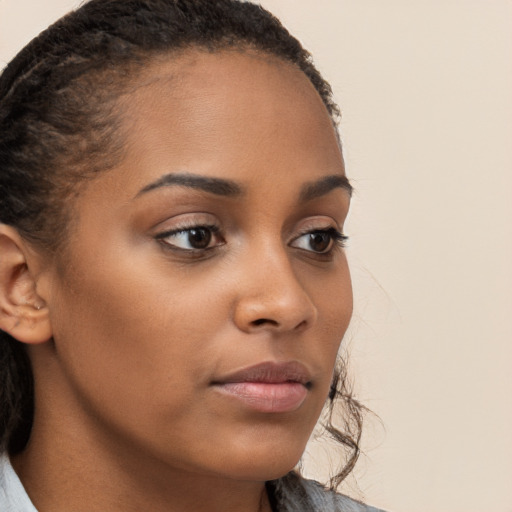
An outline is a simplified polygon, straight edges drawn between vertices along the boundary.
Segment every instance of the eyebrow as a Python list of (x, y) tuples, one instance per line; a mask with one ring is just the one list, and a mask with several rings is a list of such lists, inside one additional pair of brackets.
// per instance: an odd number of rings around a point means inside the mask
[(243, 191), (241, 187), (233, 181), (220, 178), (209, 177), (187, 173), (170, 173), (161, 177), (157, 180), (149, 184), (143, 188), (137, 193), (136, 197), (158, 188), (170, 186), (180, 186), (204, 191), (215, 195), (231, 197), (241, 195)]
[(348, 179), (345, 175), (329, 175), (311, 183), (307, 183), (301, 188), (300, 197), (299, 195), (301, 201), (309, 201), (325, 195), (333, 190), (337, 188), (341, 188), (347, 191), (350, 197), (352, 194), (353, 188)]
[[(243, 191), (241, 187), (234, 181), (221, 178), (208, 177), (189, 173), (168, 173), (141, 189), (135, 197), (156, 189), (169, 186), (180, 186), (205, 191), (219, 196), (232, 197), (242, 195)], [(299, 197), (299, 201), (309, 201), (327, 194), (337, 188), (342, 188), (352, 195), (353, 188), (346, 176), (342, 175), (329, 175), (316, 181), (304, 184), (301, 189)]]

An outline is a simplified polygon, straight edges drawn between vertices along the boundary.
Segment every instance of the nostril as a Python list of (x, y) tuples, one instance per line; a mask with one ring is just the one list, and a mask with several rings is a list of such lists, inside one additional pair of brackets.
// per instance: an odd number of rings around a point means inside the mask
[(262, 318), (260, 319), (255, 320), (251, 323), (255, 326), (258, 326), (263, 325), (268, 323), (268, 324), (277, 326), (279, 324), (274, 320)]

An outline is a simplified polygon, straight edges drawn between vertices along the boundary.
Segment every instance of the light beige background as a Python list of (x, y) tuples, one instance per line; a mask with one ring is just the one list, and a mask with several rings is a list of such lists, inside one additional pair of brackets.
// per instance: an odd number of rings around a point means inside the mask
[[(392, 512), (512, 512), (512, 1), (500, 0), (265, 0), (262, 4), (274, 11), (314, 54), (317, 64), (331, 82), (343, 111), (342, 133), (348, 172), (356, 188), (348, 234), (352, 236), (349, 251), (355, 287), (356, 309), (349, 339), (358, 393), (365, 403), (381, 417), (384, 427), (374, 420), (365, 435), (365, 454), (357, 471), (358, 489), (351, 479), (346, 490)], [(74, 0), (0, 0), (0, 66), (36, 33), (78, 2)]]

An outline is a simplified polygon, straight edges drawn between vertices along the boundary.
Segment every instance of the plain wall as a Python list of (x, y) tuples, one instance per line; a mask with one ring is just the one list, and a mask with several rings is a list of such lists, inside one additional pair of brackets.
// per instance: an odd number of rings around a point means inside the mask
[[(358, 488), (351, 479), (346, 490), (392, 512), (512, 512), (512, 34), (512, 1), (500, 0), (265, 0), (262, 4), (278, 15), (312, 52), (319, 67), (331, 84), (344, 113), (341, 128), (348, 174), (356, 188), (348, 231), (351, 238), (348, 251), (354, 283), (356, 308), (348, 340), (358, 396), (381, 418), (383, 426), (371, 417), (364, 440), (365, 453), (356, 472)], [(71, 0), (0, 0), (0, 67), (34, 35), (78, 2)]]

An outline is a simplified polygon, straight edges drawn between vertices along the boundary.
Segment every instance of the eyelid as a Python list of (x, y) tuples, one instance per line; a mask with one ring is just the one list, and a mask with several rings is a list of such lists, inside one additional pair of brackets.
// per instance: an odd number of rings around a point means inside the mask
[[(166, 249), (187, 254), (193, 254), (204, 253), (222, 245), (226, 242), (222, 236), (220, 226), (211, 223), (201, 222), (197, 219), (192, 218), (170, 228), (159, 232), (153, 237)], [(166, 239), (195, 230), (201, 230), (201, 229), (209, 231), (212, 236), (212, 240), (216, 238), (214, 245), (207, 244), (209, 246), (202, 248), (194, 247), (186, 248), (166, 241)]]
[(303, 235), (313, 232), (335, 230), (338, 234), (343, 234), (343, 223), (338, 222), (337, 218), (329, 214), (324, 215), (312, 215), (295, 222), (294, 228), (290, 230), (289, 235), (290, 241)]
[(165, 230), (156, 234), (155, 238), (159, 239), (167, 237), (192, 230), (197, 229), (207, 229), (215, 233), (221, 232), (219, 226), (202, 223), (195, 223), (190, 225), (182, 226), (178, 226), (175, 228)]
[(214, 227), (220, 229), (221, 224), (218, 218), (214, 215), (208, 212), (202, 211), (184, 211), (183, 213), (179, 213), (172, 215), (163, 217), (151, 227), (148, 234), (149, 234), (151, 238), (160, 238), (163, 236), (167, 236), (170, 234), (200, 226), (207, 227)]
[[(299, 249), (316, 254), (328, 254), (334, 250), (336, 246), (337, 247), (344, 248), (347, 240), (348, 240), (348, 236), (347, 236), (337, 229), (331, 226), (331, 227), (311, 229), (306, 230), (302, 232), (298, 235), (293, 238), (289, 243), (290, 246), (299, 248)], [(326, 234), (331, 237), (332, 243), (329, 249), (323, 252), (305, 249), (301, 247), (294, 246), (294, 242), (295, 242), (306, 236), (315, 234)]]

